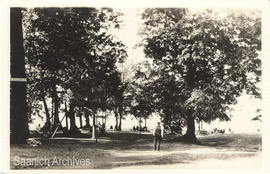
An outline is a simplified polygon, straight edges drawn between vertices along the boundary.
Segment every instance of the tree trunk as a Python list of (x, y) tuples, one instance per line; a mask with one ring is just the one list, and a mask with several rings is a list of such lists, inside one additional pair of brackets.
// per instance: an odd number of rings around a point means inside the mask
[(52, 118), (51, 123), (54, 124), (54, 106), (53, 99), (52, 97), (51, 108), (51, 120)]
[[(53, 95), (54, 111), (54, 127), (57, 127), (60, 122), (59, 117), (59, 98), (58, 98), (56, 86), (55, 85), (53, 91)], [(62, 128), (60, 124), (60, 128), (59, 126), (60, 130)]]
[(172, 124), (169, 125), (171, 134), (175, 133), (174, 132)]
[(104, 123), (106, 128), (107, 116), (105, 112), (105, 118)]
[(118, 130), (121, 131), (122, 129), (122, 113), (120, 111), (119, 116), (119, 121)]
[(145, 126), (144, 131), (148, 131), (147, 124), (147, 118), (145, 118)]
[(115, 112), (115, 117), (116, 121), (115, 128), (118, 129), (118, 113), (116, 109), (115, 108), (114, 114)]
[(95, 137), (96, 133), (96, 125), (95, 121), (96, 123), (95, 116), (95, 112), (92, 117), (92, 122), (93, 120), (92, 127), (92, 139), (95, 140), (96, 139), (96, 135)]
[(75, 118), (74, 106), (72, 102), (70, 104), (69, 111), (70, 125), (70, 132), (73, 133), (78, 129), (76, 125)]
[(85, 120), (86, 124), (85, 127), (90, 128), (90, 124), (89, 115), (88, 111), (85, 109)]
[(172, 115), (171, 117), (172, 114), (170, 112), (168, 119), (168, 125), (170, 129), (171, 134), (173, 134), (174, 130), (173, 132), (172, 119)]
[(147, 127), (147, 119), (145, 117), (145, 127)]
[(80, 126), (81, 129), (83, 127), (82, 122), (82, 114), (80, 112), (79, 116)]
[(195, 132), (195, 120), (193, 116), (193, 112), (192, 110), (188, 110), (187, 113), (187, 131), (185, 135), (183, 136), (185, 141), (193, 143), (199, 143), (199, 142), (196, 137)]
[(46, 101), (44, 94), (42, 97), (44, 97), (42, 99), (44, 106), (46, 116), (46, 120), (45, 125), (49, 127), (51, 126), (50, 117), (50, 115)]
[(68, 131), (68, 124), (69, 126), (68, 121), (68, 117), (69, 113), (68, 115), (67, 103), (65, 101), (65, 108), (66, 122), (66, 127)]
[(142, 126), (141, 125), (142, 121), (140, 116), (139, 121), (139, 125), (141, 131)]
[[(11, 80), (10, 85), (10, 143), (15, 144), (26, 143), (26, 140), (29, 135), (28, 123), (27, 112), (26, 89), (26, 82), (17, 80)], [(10, 33), (11, 55), (11, 78), (26, 78), (25, 73), (25, 68), (24, 51), (23, 44), (22, 21), (22, 14), (20, 8), (10, 8)]]
[(66, 120), (65, 118), (66, 122), (66, 128), (68, 131), (69, 127), (69, 122), (68, 124), (69, 120), (68, 122), (68, 116), (66, 114)]
[(198, 125), (198, 131), (200, 134), (201, 130), (201, 121), (199, 120), (197, 121)]

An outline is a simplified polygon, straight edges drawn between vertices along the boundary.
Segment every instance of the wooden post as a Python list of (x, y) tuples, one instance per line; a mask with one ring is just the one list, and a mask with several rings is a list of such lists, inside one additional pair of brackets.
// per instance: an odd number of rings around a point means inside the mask
[(11, 56), (10, 60), (11, 65), (10, 70), (11, 74), (10, 87), (10, 143), (15, 144), (26, 143), (26, 140), (29, 135), (28, 123), (27, 112), (26, 89), (25, 61), (24, 56), (23, 38), (22, 27), (22, 17), (21, 8), (10, 8), (10, 32)]

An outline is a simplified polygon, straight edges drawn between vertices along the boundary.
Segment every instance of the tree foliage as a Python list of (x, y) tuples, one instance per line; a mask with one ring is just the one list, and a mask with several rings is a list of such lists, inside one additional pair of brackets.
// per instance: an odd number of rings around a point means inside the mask
[(131, 96), (131, 112), (137, 119), (138, 117), (141, 122), (141, 119), (148, 119), (155, 110), (152, 93), (153, 93), (152, 82), (152, 76), (151, 78), (152, 70), (149, 63), (150, 62), (144, 61), (146, 62), (139, 63), (133, 66), (132, 71), (133, 69), (134, 73), (133, 81), (131, 82), (129, 87)]
[[(120, 28), (120, 22), (117, 17), (121, 14), (107, 8), (98, 9), (92, 8), (35, 8), (33, 9), (27, 9), (25, 13), (25, 34), (24, 43), (26, 50), (27, 61), (30, 68), (29, 75), (30, 83), (37, 96), (44, 96), (54, 98), (54, 102), (58, 103), (56, 112), (62, 99), (69, 103), (69, 117), (73, 118), (77, 107), (83, 107), (89, 109), (94, 117), (98, 110), (105, 110), (104, 106), (112, 96), (113, 91), (116, 88), (111, 88), (115, 82), (120, 76), (115, 63), (122, 63), (125, 59), (127, 55), (125, 48), (122, 42), (117, 40), (109, 31), (111, 27)], [(38, 101), (41, 98), (37, 97)]]
[[(176, 98), (169, 100), (176, 104), (178, 109), (184, 110), (184, 114), (179, 115), (187, 120), (188, 126), (187, 137), (192, 140), (196, 141), (195, 134), (194, 119), (198, 118), (201, 120), (210, 121), (219, 118), (222, 120), (229, 120), (230, 118), (227, 112), (229, 108), (228, 105), (235, 104), (239, 95), (244, 91), (255, 96), (260, 97), (260, 91), (258, 85), (261, 79), (261, 63), (260, 59), (261, 41), (261, 22), (260, 13), (251, 11), (247, 13), (238, 12), (231, 10), (212, 10), (208, 9), (198, 10), (176, 9), (147, 9), (143, 14), (144, 24), (144, 28), (141, 34), (144, 38), (143, 43), (145, 55), (153, 60), (154, 67), (160, 71), (159, 80), (155, 83), (164, 85), (168, 81), (168, 87), (166, 93), (175, 96)], [(157, 95), (164, 96), (161, 89)], [(163, 107), (163, 109), (172, 109), (173, 107)], [(174, 115), (180, 111), (173, 111)]]

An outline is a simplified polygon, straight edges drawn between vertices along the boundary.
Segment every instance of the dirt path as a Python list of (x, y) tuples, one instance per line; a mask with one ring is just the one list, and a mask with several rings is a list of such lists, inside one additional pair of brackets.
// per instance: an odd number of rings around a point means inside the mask
[[(154, 165), (130, 165), (132, 166), (113, 168), (116, 169), (154, 169), (152, 168), (159, 169), (216, 169), (235, 170), (239, 169), (246, 170), (256, 170), (261, 169), (262, 161), (262, 156), (261, 152), (234, 152), (232, 153), (243, 154), (254, 154), (250, 157), (238, 157), (226, 159), (210, 159), (196, 160), (189, 163), (183, 163)], [(136, 155), (140, 156), (147, 155), (163, 156), (166, 155), (173, 153), (171, 152), (140, 152), (136, 152)], [(231, 152), (229, 152), (213, 152), (210, 154), (227, 154)], [(126, 156), (130, 155), (134, 155), (135, 154), (122, 153), (117, 154)], [(173, 152), (178, 154), (179, 155), (184, 154), (183, 152)], [(200, 153), (199, 151), (195, 151), (197, 152), (191, 152), (194, 153)], [(202, 151), (200, 152), (203, 153), (207, 153), (203, 151)]]
[(42, 169), (46, 168), (61, 169), (67, 169), (74, 168), (74, 166), (67, 166), (62, 165), (49, 167), (41, 165), (33, 166), (14, 166), (14, 157), (17, 156), (24, 158), (41, 158), (45, 157), (51, 160), (55, 158), (64, 159), (68, 156), (78, 159), (91, 159), (91, 164), (87, 166), (83, 165), (75, 166), (76, 168), (91, 169), (130, 169), (128, 168), (142, 169), (199, 169), (259, 169), (261, 164), (261, 136), (257, 135), (235, 134), (231, 134), (208, 136), (200, 137), (201, 145), (190, 144), (173, 139), (163, 140), (160, 153), (152, 151), (153, 147), (152, 134), (139, 134), (124, 132), (109, 133), (101, 139), (97, 143), (88, 138), (67, 138), (65, 137), (45, 140), (41, 146), (35, 147), (24, 145), (15, 145), (11, 146), (10, 164), (12, 169), (24, 169), (29, 168)]

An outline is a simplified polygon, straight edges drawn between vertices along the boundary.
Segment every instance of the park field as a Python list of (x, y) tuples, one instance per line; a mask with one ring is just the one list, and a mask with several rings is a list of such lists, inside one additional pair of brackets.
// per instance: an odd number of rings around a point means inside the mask
[[(13, 169), (116, 169), (120, 168), (124, 169), (135, 168), (151, 168), (155, 167), (160, 168), (197, 169), (205, 168), (210, 169), (248, 169), (259, 169), (261, 166), (261, 135), (257, 134), (250, 135), (248, 134), (221, 134), (198, 137), (201, 143), (200, 145), (190, 144), (180, 141), (176, 136), (166, 136), (161, 145), (161, 152), (153, 152), (153, 136), (149, 133), (123, 132), (109, 132), (105, 135), (98, 138), (97, 142), (87, 138), (64, 138), (59, 137), (54, 139), (41, 140), (43, 145), (35, 147), (27, 145), (11, 145), (10, 154), (10, 168)], [(83, 164), (50, 164), (24, 164), (13, 161), (18, 157), (21, 159), (43, 159), (45, 158), (51, 162), (55, 159), (89, 159), (87, 165)]]

